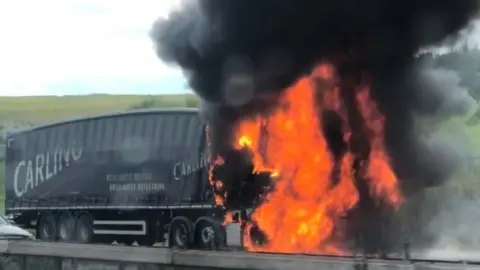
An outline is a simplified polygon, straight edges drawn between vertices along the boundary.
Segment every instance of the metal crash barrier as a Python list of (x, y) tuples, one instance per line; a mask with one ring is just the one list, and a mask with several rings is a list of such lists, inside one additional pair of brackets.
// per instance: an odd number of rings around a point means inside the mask
[(186, 251), (163, 248), (150, 248), (126, 246), (73, 244), (30, 241), (0, 241), (1, 269), (10, 270), (49, 270), (72, 269), (165, 269), (174, 270), (215, 269), (276, 270), (363, 269), (379, 270), (388, 269), (404, 270), (451, 269), (480, 269), (480, 262), (468, 259), (478, 256), (474, 253), (468, 253), (433, 251), (421, 254), (413, 254), (410, 260), (393, 259), (389, 260), (384, 260), (359, 257), (338, 257), (272, 254), (219, 251)]

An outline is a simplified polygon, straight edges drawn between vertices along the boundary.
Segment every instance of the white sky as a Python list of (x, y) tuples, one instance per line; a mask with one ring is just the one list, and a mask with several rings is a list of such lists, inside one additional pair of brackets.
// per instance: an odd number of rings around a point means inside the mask
[[(167, 67), (155, 56), (148, 33), (153, 22), (159, 16), (166, 16), (170, 10), (178, 4), (179, 0), (0, 0), (0, 96), (89, 94), (94, 93), (129, 94), (154, 94), (186, 92), (185, 83), (180, 71)], [(473, 38), (470, 43), (479, 44), (480, 24)]]
[(165, 66), (155, 55), (148, 33), (153, 22), (159, 16), (165, 16), (178, 0), (21, 0), (0, 0), (0, 95), (6, 96), (25, 95), (43, 95), (86, 94), (93, 92), (116, 93), (167, 93), (185, 91), (185, 84), (179, 71)]

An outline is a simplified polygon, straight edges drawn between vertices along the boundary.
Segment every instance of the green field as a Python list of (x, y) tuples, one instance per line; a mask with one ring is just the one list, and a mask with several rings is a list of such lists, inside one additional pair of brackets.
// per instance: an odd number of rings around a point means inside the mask
[(0, 97), (0, 124), (4, 130), (8, 130), (20, 128), (30, 125), (36, 125), (78, 117), (96, 115), (111, 112), (122, 111), (128, 109), (152, 107), (189, 107), (196, 106), (196, 99), (194, 95), (177, 95), (155, 96), (125, 95), (87, 95), (85, 96), (67, 96), (59, 97), (55, 96), (39, 97)]

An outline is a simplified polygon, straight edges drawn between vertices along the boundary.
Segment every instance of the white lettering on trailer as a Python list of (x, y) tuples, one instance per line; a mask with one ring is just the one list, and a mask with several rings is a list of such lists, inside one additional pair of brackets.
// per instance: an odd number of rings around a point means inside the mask
[[(49, 180), (58, 173), (62, 171), (65, 167), (69, 167), (71, 164), (71, 160), (76, 162), (82, 157), (83, 151), (83, 147), (71, 147), (69, 148), (56, 150), (53, 153), (48, 151), (44, 153), (37, 154), (34, 160), (22, 160), (17, 163), (14, 173), (14, 191), (17, 197), (23, 196), (26, 192), (35, 188), (45, 181)], [(25, 177), (24, 178), (24, 184), (22, 188), (20, 185), (19, 180), (21, 171)]]
[(107, 174), (106, 177), (106, 181), (123, 181), (127, 182), (140, 181), (149, 181), (153, 180), (153, 176), (151, 173), (147, 173), (141, 172), (143, 173), (129, 173), (111, 174)]
[(174, 179), (178, 181), (179, 180), (183, 177), (188, 176), (198, 171), (203, 168), (208, 167), (208, 161), (207, 154), (205, 153), (201, 153), (200, 158), (191, 163), (185, 162), (177, 162), (174, 166), (173, 171)]
[(110, 184), (109, 185), (109, 191), (115, 191), (119, 192), (124, 191), (161, 191), (165, 190), (165, 184), (163, 183), (129, 183), (125, 184), (119, 183), (112, 183)]
[(143, 172), (139, 173), (138, 172), (134, 173), (106, 174), (106, 181), (109, 182), (109, 191), (121, 192), (136, 191), (161, 191), (165, 190), (165, 184), (161, 183), (149, 182), (154, 180), (152, 173)]

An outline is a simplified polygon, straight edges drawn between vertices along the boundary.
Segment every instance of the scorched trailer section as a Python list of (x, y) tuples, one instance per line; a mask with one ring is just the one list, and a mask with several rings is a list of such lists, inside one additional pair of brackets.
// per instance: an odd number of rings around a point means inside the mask
[[(213, 192), (208, 180), (208, 162), (205, 126), (195, 109), (168, 109), (133, 111), (74, 120), (39, 127), (19, 132), (9, 133), (7, 137), (6, 161), (6, 213), (14, 219), (16, 223), (36, 230), (38, 238), (44, 240), (77, 241), (82, 243), (115, 241), (131, 245), (135, 240), (141, 245), (149, 246), (164, 239), (167, 234), (169, 245), (185, 248), (191, 246), (205, 248), (226, 244), (241, 245), (238, 229), (224, 229), (221, 225), (225, 213), (223, 209), (215, 206)], [(237, 223), (230, 226), (238, 227)]]

